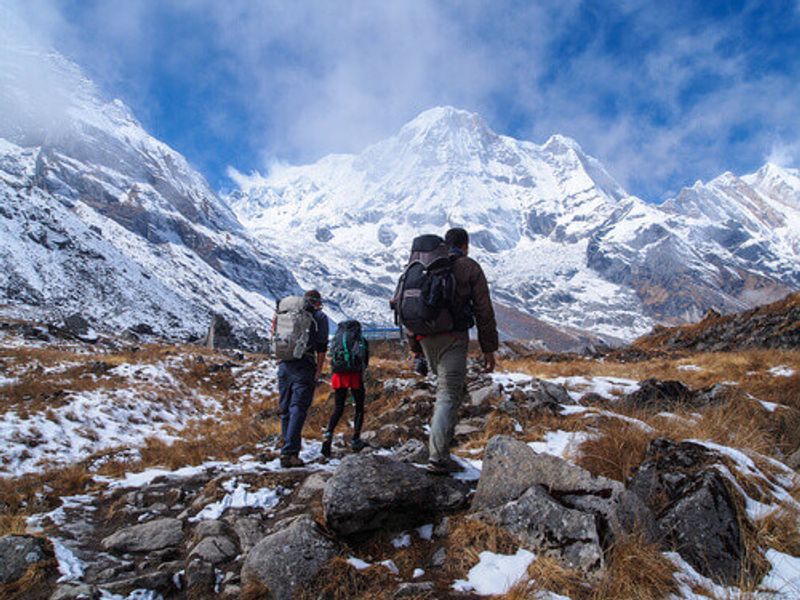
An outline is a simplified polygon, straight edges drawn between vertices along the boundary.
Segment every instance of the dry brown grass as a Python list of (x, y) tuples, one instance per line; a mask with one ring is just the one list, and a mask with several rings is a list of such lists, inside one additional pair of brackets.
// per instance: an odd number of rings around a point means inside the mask
[(666, 558), (657, 545), (646, 543), (641, 535), (633, 534), (618, 539), (606, 554), (607, 568), (599, 574), (599, 578), (588, 577), (577, 571), (566, 568), (553, 558), (540, 556), (529, 567), (526, 579), (513, 588), (504, 598), (512, 600), (533, 600), (540, 591), (551, 591), (568, 596), (573, 600), (662, 600), (679, 591), (674, 575), (676, 567)]
[(13, 534), (23, 534), (26, 530), (26, 521), (24, 517), (17, 515), (6, 515), (0, 514), (0, 537)]
[(608, 555), (608, 567), (601, 580), (594, 586), (590, 600), (660, 600), (678, 592), (678, 587), (674, 578), (675, 566), (666, 558), (657, 545), (646, 543), (642, 535), (630, 535), (618, 539), (610, 549)]
[(784, 506), (767, 516), (754, 522), (758, 545), (762, 548), (771, 548), (790, 555), (800, 557), (800, 530), (798, 530), (798, 519), (800, 519), (800, 512), (793, 508)]
[(514, 554), (520, 545), (508, 531), (491, 523), (467, 516), (451, 517), (450, 530), (447, 542), (448, 550), (445, 569), (455, 577), (463, 577), (479, 560), (480, 552), (487, 551), (503, 554)]
[(598, 424), (596, 434), (581, 444), (575, 462), (595, 475), (607, 477), (618, 481), (625, 482), (635, 468), (639, 466), (644, 458), (649, 444), (657, 436), (652, 432), (645, 431), (641, 426), (617, 419), (602, 419)]
[[(602, 376), (625, 378), (639, 381), (653, 377), (663, 380), (679, 380), (694, 388), (705, 388), (724, 381), (737, 381), (743, 388), (760, 398), (756, 392), (772, 395), (775, 389), (781, 390), (780, 396), (788, 395), (797, 390), (794, 377), (776, 377), (768, 373), (768, 369), (780, 365), (785, 365), (800, 373), (800, 350), (748, 350), (735, 352), (685, 353), (671, 357), (662, 357), (636, 362), (621, 362), (610, 359), (602, 361), (579, 359), (557, 362), (540, 362), (532, 358), (504, 361), (502, 367), (507, 370), (524, 372), (534, 376), (547, 378), (577, 376), (597, 377)], [(685, 371), (678, 367), (692, 364), (700, 367), (701, 371)], [(772, 397), (762, 397), (767, 400), (774, 401)], [(800, 394), (794, 397), (800, 403)]]
[(396, 583), (393, 575), (386, 568), (379, 566), (373, 566), (363, 570), (358, 570), (351, 566), (344, 557), (335, 557), (326, 564), (312, 582), (305, 586), (296, 593), (297, 600), (315, 600), (321, 598), (328, 600), (382, 600), (392, 598)]
[(567, 596), (572, 600), (587, 600), (591, 591), (591, 586), (580, 572), (567, 568), (553, 558), (545, 556), (539, 556), (528, 568), (527, 577), (513, 588), (503, 598), (507, 600), (535, 600), (540, 592), (551, 591)]

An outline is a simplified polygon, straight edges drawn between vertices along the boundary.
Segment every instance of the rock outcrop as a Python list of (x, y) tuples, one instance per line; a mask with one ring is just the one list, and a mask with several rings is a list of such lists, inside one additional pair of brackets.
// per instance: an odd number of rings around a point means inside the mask
[(486, 518), (508, 529), (533, 550), (556, 557), (569, 566), (589, 572), (599, 570), (603, 565), (603, 552), (618, 535), (636, 530), (642, 531), (651, 539), (656, 539), (652, 514), (642, 501), (618, 482), (601, 477), (594, 477), (587, 471), (555, 456), (536, 453), (524, 443), (506, 436), (496, 436), (490, 440), (485, 452), (482, 472), (472, 505), (478, 518)]
[(746, 551), (740, 527), (740, 518), (735, 497), (720, 470), (723, 458), (717, 453), (693, 442), (680, 442), (659, 438), (650, 443), (645, 460), (630, 479), (630, 489), (640, 496), (656, 514), (659, 531), (667, 547), (676, 551), (700, 573), (722, 583), (735, 584), (742, 573)]

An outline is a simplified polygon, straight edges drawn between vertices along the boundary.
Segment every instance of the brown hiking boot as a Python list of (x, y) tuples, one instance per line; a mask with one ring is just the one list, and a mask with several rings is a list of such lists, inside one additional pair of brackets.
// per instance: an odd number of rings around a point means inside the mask
[(438, 475), (447, 475), (463, 471), (463, 467), (457, 462), (451, 458), (448, 458), (442, 461), (429, 461), (426, 468), (431, 474)]
[(304, 461), (300, 459), (298, 455), (281, 455), (280, 460), (280, 464), (282, 468), (295, 468), (304, 467), (305, 465)]

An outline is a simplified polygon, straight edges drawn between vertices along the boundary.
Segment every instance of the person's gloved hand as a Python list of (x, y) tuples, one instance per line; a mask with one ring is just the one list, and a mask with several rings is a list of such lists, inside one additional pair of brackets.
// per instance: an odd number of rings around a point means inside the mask
[(414, 371), (424, 377), (428, 374), (429, 370), (427, 361), (423, 355), (417, 355), (414, 360)]

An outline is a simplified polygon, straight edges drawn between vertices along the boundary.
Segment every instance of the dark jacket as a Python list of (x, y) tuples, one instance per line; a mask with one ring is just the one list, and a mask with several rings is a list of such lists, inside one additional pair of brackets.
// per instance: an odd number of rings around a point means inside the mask
[(452, 267), (456, 282), (456, 298), (453, 313), (456, 331), (466, 331), (473, 325), (472, 318), (478, 329), (478, 339), (482, 351), (486, 353), (498, 351), (499, 343), (495, 315), (486, 278), (481, 266), (474, 260), (466, 256), (456, 256), (453, 260)]

